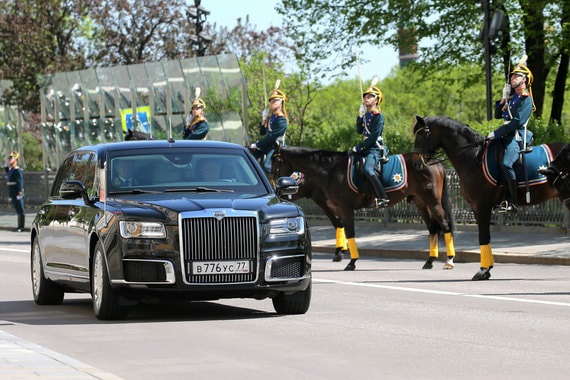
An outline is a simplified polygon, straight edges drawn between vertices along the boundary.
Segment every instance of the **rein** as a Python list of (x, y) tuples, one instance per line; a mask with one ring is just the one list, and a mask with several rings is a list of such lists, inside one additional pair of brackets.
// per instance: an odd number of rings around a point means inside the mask
[[(457, 147), (454, 151), (452, 155), (448, 154), (446, 158), (438, 158), (434, 156), (430, 153), (425, 153), (429, 151), (429, 145), (431, 130), (430, 132), (429, 126), (425, 126), (419, 129), (415, 133), (415, 138), (416, 142), (422, 139), (422, 146), (420, 150), (414, 147), (414, 151), (418, 153), (423, 164), (427, 166), (439, 164), (447, 160), (451, 157), (458, 156), (466, 152), (474, 147), (482, 145), (485, 141), (484, 139), (480, 141), (467, 144)], [(418, 139), (418, 133), (422, 131), (426, 133)]]

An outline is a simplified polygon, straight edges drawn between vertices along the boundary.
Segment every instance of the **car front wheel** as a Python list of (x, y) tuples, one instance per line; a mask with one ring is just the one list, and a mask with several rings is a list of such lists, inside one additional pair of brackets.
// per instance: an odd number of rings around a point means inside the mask
[(64, 290), (58, 285), (46, 278), (43, 269), (41, 255), (41, 250), (37, 235), (33, 242), (31, 254), (31, 278), (34, 301), (39, 305), (58, 305), (62, 303), (64, 298)]
[(91, 290), (93, 302), (94, 313), (97, 318), (101, 320), (111, 320), (122, 319), (126, 317), (128, 311), (127, 307), (120, 304), (118, 296), (112, 290), (108, 274), (102, 244), (98, 242), (95, 249), (92, 268), (92, 283)]
[(279, 314), (303, 314), (307, 312), (309, 308), (311, 299), (311, 291), (312, 285), (310, 283), (306, 290), (297, 292), (290, 295), (282, 294), (272, 299), (275, 311)]

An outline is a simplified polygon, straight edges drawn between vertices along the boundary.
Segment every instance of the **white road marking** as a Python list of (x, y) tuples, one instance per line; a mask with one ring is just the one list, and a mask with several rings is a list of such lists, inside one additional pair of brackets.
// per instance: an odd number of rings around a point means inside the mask
[(440, 295), (455, 296), (489, 299), (505, 301), (526, 303), (550, 305), (570, 307), (570, 303), (529, 299), (500, 296), (495, 296), (476, 294), (470, 294), (458, 292), (454, 292), (433, 290), (386, 285), (364, 283), (341, 281), (335, 280), (317, 279), (313, 278), (313, 282), (318, 283), (332, 283), (341, 285), (354, 286), (373, 288), (378, 288), (411, 292), (422, 293), (427, 293)]

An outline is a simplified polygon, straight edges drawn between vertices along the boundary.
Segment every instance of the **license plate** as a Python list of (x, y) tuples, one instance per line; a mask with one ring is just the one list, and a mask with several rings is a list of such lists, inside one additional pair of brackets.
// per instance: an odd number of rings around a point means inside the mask
[(200, 262), (192, 262), (192, 273), (195, 275), (227, 274), (243, 274), (250, 273), (250, 261), (244, 260), (239, 261), (222, 261)]

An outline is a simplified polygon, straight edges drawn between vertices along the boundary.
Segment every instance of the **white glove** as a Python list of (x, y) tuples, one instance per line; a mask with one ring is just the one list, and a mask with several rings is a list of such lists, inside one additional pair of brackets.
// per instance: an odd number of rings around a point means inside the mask
[(363, 104), (361, 104), (359, 110), (359, 116), (362, 118), (366, 114), (367, 110), (366, 106)]
[(266, 109), (265, 108), (262, 112), (262, 121), (264, 122), (268, 119), (269, 115), (269, 111)]
[(254, 143), (250, 145), (249, 148), (251, 150), (257, 150), (257, 146), (256, 143)]
[(192, 122), (193, 117), (191, 115), (187, 115), (186, 118), (186, 124), (187, 126), (191, 124)]
[(17, 195), (16, 199), (19, 200), (20, 200), (24, 197), (21, 195)]
[(493, 131), (489, 133), (487, 137), (488, 140), (493, 140), (495, 139), (495, 135)]
[(356, 147), (355, 145), (352, 149), (352, 153), (353, 152), (357, 153), (358, 151), (357, 145)]
[(503, 90), (503, 98), (507, 100), (509, 99), (511, 92), (511, 85), (507, 83), (504, 87)]

